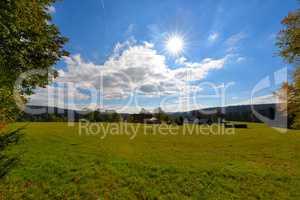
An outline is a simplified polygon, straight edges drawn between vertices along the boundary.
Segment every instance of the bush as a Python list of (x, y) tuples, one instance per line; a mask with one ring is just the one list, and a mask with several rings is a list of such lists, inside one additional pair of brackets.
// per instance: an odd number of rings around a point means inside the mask
[(0, 136), (0, 178), (7, 174), (8, 171), (14, 166), (15, 166), (18, 160), (18, 157), (16, 156), (8, 156), (5, 151), (6, 147), (10, 145), (11, 144), (17, 144), (21, 137), (20, 130), (22, 129), (16, 129), (16, 130), (6, 133), (2, 133)]

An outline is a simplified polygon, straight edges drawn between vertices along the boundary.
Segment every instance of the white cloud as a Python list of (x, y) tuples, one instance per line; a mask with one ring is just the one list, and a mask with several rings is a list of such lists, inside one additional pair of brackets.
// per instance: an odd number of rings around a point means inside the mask
[(65, 87), (49, 85), (45, 88), (38, 88), (35, 92), (35, 94), (34, 94), (29, 97), (29, 105), (33, 105), (46, 106), (54, 107), (67, 108), (72, 109), (79, 110), (80, 105), (76, 105), (76, 102), (83, 100), (87, 100), (91, 97), (89, 95), (81, 93), (76, 87)]
[(226, 44), (229, 46), (233, 46), (235, 45), (245, 38), (246, 38), (246, 34), (244, 32), (240, 32), (240, 33), (235, 34), (230, 37), (226, 40)]
[(238, 57), (236, 60), (237, 63), (241, 63), (245, 61), (247, 59), (244, 57)]
[(182, 65), (188, 60), (184, 57), (179, 57), (181, 58), (177, 58), (175, 61), (176, 64), (181, 64)]
[(265, 104), (273, 104), (280, 103), (280, 99), (276, 96), (272, 94), (267, 94), (269, 95), (258, 96), (239, 102), (238, 103), (230, 104), (231, 106), (238, 105), (248, 105)]
[(179, 96), (175, 101), (171, 102), (166, 102), (159, 106), (166, 112), (185, 112), (193, 110), (197, 110), (208, 107), (205, 105), (203, 105), (197, 102), (195, 102), (195, 98), (194, 100), (191, 96)]
[(153, 48), (154, 46), (154, 44), (152, 43), (150, 43), (146, 41), (142, 42), (144, 43), (145, 47), (149, 48)]
[(208, 41), (212, 43), (216, 41), (219, 37), (219, 33), (215, 32), (214, 32), (210, 34), (208, 38)]
[(227, 52), (232, 52), (237, 50), (235, 49), (237, 49), (240, 42), (248, 36), (243, 32), (239, 32), (239, 33), (233, 35), (226, 40), (225, 43), (228, 47)]
[(125, 34), (126, 35), (131, 35), (133, 32), (136, 26), (135, 24), (129, 24), (129, 26), (128, 26), (126, 31)]
[[(211, 70), (215, 70), (222, 69), (228, 60), (229, 55), (219, 59), (206, 58), (198, 62), (191, 62), (182, 56), (177, 62), (183, 66), (175, 69), (167, 65), (165, 56), (158, 54), (152, 43), (146, 42), (139, 44), (133, 39), (122, 43), (117, 43), (112, 54), (101, 66), (94, 63), (83, 60), (79, 54), (63, 58), (67, 66), (65, 71), (59, 69), (59, 76), (55, 81), (56, 84), (74, 84), (78, 89), (74, 89), (68, 98), (80, 98), (85, 99), (87, 95), (82, 93), (80, 89), (89, 90), (93, 88), (105, 99), (114, 99), (127, 98), (135, 94), (151, 97), (156, 96), (178, 95), (182, 94), (187, 95), (186, 87), (188, 86), (193, 90), (196, 88), (189, 85), (189, 81), (198, 80), (203, 80)], [(53, 90), (45, 91), (41, 88), (36, 94), (32, 96), (31, 104), (39, 105), (41, 101), (45, 102), (45, 93), (49, 92), (53, 94)]]
[[(171, 67), (167, 66), (165, 56), (158, 54), (153, 48), (153, 44), (146, 42), (141, 45), (135, 45), (126, 43), (127, 47), (120, 51), (121, 47), (123, 48), (124, 44), (117, 44), (115, 49), (119, 49), (116, 57), (116, 50), (114, 51), (114, 55), (107, 60), (103, 65), (98, 65), (83, 61), (80, 55), (65, 58), (65, 61), (69, 69), (61, 74), (57, 81), (62, 82), (70, 82), (80, 84), (84, 87), (94, 87), (98, 89), (103, 88), (104, 96), (108, 98), (126, 97), (131, 93), (136, 90), (145, 95), (162, 94), (160, 95), (178, 93), (186, 84), (186, 78), (190, 80), (201, 80), (205, 78), (209, 71), (223, 68), (227, 59), (227, 57), (216, 59), (207, 58), (199, 62), (189, 62), (183, 57), (180, 62), (183, 66), (176, 69), (171, 69)], [(187, 77), (189, 73), (194, 74), (190, 77)]]
[(177, 79), (191, 81), (204, 79), (211, 70), (215, 70), (223, 68), (225, 64), (229, 57), (230, 56), (226, 56), (223, 58), (219, 59), (215, 59), (207, 58), (203, 60), (200, 62), (188, 62), (185, 60), (181, 60), (181, 61), (184, 66), (184, 67), (173, 70), (174, 75)]

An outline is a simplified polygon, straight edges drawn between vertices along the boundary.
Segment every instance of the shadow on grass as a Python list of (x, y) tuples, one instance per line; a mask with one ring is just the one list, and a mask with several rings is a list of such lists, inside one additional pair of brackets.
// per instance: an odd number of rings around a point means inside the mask
[(11, 131), (8, 132), (1, 135), (0, 136), (0, 179), (4, 177), (9, 171), (12, 168), (16, 165), (19, 159), (19, 157), (14, 155), (7, 155), (7, 152), (6, 154), (5, 150), (9, 145), (16, 144), (18, 143), (23, 134), (21, 134), (21, 130), (25, 128), (18, 128), (18, 129)]

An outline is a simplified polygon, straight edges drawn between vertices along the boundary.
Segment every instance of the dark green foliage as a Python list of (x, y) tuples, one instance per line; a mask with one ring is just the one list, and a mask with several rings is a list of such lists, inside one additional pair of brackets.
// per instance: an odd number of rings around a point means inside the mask
[(21, 129), (20, 128), (15, 130), (4, 134), (2, 133), (0, 136), (0, 178), (1, 178), (5, 175), (6, 175), (9, 170), (16, 165), (17, 160), (18, 162), (18, 157), (9, 155), (6, 155), (5, 148), (9, 146), (11, 144), (17, 144), (20, 139), (21, 135), (20, 133)]
[(5, 147), (9, 145), (9, 144), (16, 143), (19, 141), (20, 137), (20, 130), (23, 130), (21, 129), (16, 129), (16, 130), (9, 132), (5, 134), (0, 135), (0, 151), (3, 151)]
[(161, 122), (167, 122), (171, 121), (171, 120), (170, 116), (163, 111), (162, 108), (158, 107), (160, 108), (155, 109), (154, 114), (155, 117)]
[[(14, 120), (17, 110), (13, 94), (14, 84), (18, 77), (24, 72), (28, 72), (28, 70), (46, 70), (53, 77), (57, 76), (57, 73), (52, 66), (62, 57), (69, 54), (62, 48), (67, 39), (61, 35), (57, 27), (53, 24), (51, 24), (51, 16), (47, 11), (47, 7), (56, 1), (54, 0), (1, 0), (0, 3), (0, 117), (0, 121), (5, 122)], [(29, 95), (33, 93), (33, 89), (38, 86), (42, 87), (47, 85), (49, 76), (47, 74), (35, 75), (24, 81), (19, 91), (21, 95)], [(25, 97), (23, 96), (23, 101), (26, 101)]]
[(121, 121), (121, 117), (119, 113), (115, 112), (105, 112), (95, 111), (91, 111), (91, 112), (85, 115), (83, 115), (79, 118), (86, 119), (91, 122), (119, 122)]

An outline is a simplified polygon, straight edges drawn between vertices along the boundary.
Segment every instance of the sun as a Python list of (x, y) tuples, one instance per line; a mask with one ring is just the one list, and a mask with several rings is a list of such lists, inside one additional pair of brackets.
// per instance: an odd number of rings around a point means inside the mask
[(184, 40), (182, 36), (175, 34), (176, 35), (172, 35), (167, 38), (166, 43), (166, 49), (171, 55), (175, 55), (175, 56), (180, 54), (183, 51), (184, 47)]

